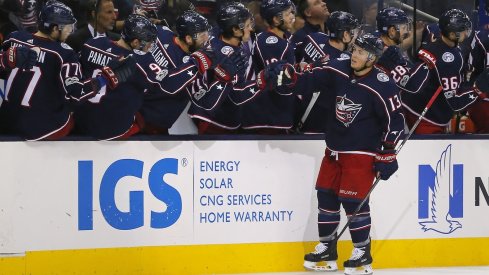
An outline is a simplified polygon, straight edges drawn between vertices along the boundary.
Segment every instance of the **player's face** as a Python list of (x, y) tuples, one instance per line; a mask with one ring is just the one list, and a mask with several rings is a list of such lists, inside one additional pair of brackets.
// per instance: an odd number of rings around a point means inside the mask
[(359, 71), (363, 70), (368, 67), (372, 67), (371, 66), (373, 62), (371, 62), (373, 57), (370, 53), (357, 45), (354, 45), (352, 49), (351, 64), (351, 68), (355, 71)]
[(73, 33), (74, 29), (74, 25), (66, 25), (64, 26), (60, 26), (60, 32), (59, 41), (63, 42), (66, 41), (67, 37), (72, 33)]
[(243, 30), (243, 35), (241, 39), (244, 43), (245, 42), (249, 41), (251, 37), (251, 33), (254, 29), (254, 20), (251, 18), (250, 18), (245, 21)]
[(98, 11), (97, 18), (97, 31), (104, 33), (113, 30), (115, 23), (116, 19), (116, 15), (113, 2), (111, 1), (102, 1), (99, 12)]
[(195, 36), (194, 42), (195, 44), (195, 50), (201, 49), (203, 45), (208, 41), (210, 36), (208, 31), (204, 31), (204, 32), (197, 33)]
[(400, 37), (401, 42), (409, 36), (410, 29), (410, 25), (408, 22), (407, 24), (403, 24), (399, 25), (398, 26)]
[(140, 41), (140, 46), (139, 50), (145, 53), (149, 52), (149, 51), (152, 47), (154, 43), (154, 41)]
[(325, 21), (327, 17), (329, 17), (330, 14), (326, 4), (323, 0), (308, 0), (308, 10), (306, 10), (310, 13), (310, 17), (319, 20)]
[(288, 31), (292, 30), (295, 20), (295, 8), (293, 7), (289, 7), (288, 9), (282, 12), (283, 22), (283, 28)]

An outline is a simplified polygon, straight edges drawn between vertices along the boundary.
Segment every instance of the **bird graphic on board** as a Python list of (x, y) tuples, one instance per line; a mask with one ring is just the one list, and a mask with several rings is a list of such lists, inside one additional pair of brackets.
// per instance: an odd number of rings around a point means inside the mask
[(452, 145), (450, 144), (442, 153), (437, 163), (436, 168), (435, 182), (431, 198), (431, 220), (427, 221), (419, 222), (422, 228), (425, 232), (431, 230), (444, 234), (449, 234), (458, 229), (458, 228), (462, 228), (462, 224), (452, 218), (449, 212), (449, 198), (453, 193), (453, 179), (451, 157), (451, 151)]

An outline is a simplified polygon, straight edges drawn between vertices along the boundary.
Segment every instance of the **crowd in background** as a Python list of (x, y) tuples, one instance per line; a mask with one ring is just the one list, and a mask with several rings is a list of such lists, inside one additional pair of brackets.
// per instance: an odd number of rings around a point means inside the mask
[[(97, 33), (102, 34), (114, 41), (121, 39), (121, 33), (124, 29), (124, 22), (130, 14), (137, 13), (141, 5), (140, 0), (59, 0), (71, 9), (76, 19), (76, 27), (72, 34), (64, 41), (77, 53), (81, 52), (83, 45)], [(22, 30), (32, 33), (38, 32), (38, 14), (47, 0), (0, 0), (0, 44), (15, 30)], [(177, 31), (177, 19), (188, 10), (193, 10), (204, 16), (208, 21), (210, 25), (216, 26), (216, 14), (220, 6), (232, 1), (218, 0), (170, 0), (166, 1), (145, 1), (160, 3), (154, 11), (157, 15), (152, 17), (151, 22), (158, 25), (167, 27), (173, 31)], [(328, 10), (328, 15), (335, 11), (341, 11), (348, 12), (355, 16), (361, 24), (364, 32), (377, 32), (376, 19), (379, 11), (378, 0), (324, 0)], [(463, 10), (471, 17), (474, 13), (474, 1), (458, 0), (460, 1), (444, 1), (442, 6), (439, 1), (417, 1), (417, 8), (438, 19), (447, 8), (457, 8)], [(415, 49), (419, 47), (422, 41), (428, 39), (421, 34), (433, 21), (418, 15), (418, 20), (400, 45), (404, 55), (412, 64), (418, 60), (412, 50), (413, 40), (417, 42)], [(261, 1), (241, 1), (253, 15), (253, 36), (267, 30), (269, 25), (261, 15), (260, 10)], [(289, 31), (293, 35), (307, 27), (303, 7), (305, 3), (314, 1), (295, 0), (295, 20)], [(284, 131), (259, 132), (238, 130), (240, 131), (206, 132), (227, 134), (238, 133), (270, 133), (275, 134), (298, 133), (291, 128)], [(399, 2), (412, 6), (414, 1), (385, 1), (385, 6), (401, 7)], [(466, 47), (466, 60), (469, 56), (472, 37), (459, 46)], [(458, 113), (456, 129), (461, 118), (466, 119), (465, 110)], [(458, 129), (454, 131), (466, 132), (477, 131), (468, 129)], [(245, 51), (253, 46), (243, 42)], [(168, 134), (167, 129), (154, 132)], [(409, 10), (405, 12), (412, 18), (413, 14)], [(322, 29), (321, 32), (328, 33), (328, 29)], [(207, 133), (202, 130), (198, 133)]]

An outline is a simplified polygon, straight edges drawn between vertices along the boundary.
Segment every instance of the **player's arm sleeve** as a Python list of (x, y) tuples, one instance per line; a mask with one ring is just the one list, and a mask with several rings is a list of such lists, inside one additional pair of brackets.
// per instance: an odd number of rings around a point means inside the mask
[(402, 111), (399, 90), (394, 83), (389, 81), (386, 86), (381, 88), (382, 91), (375, 95), (377, 99), (375, 105), (376, 111), (381, 120), (382, 124), (384, 128), (383, 131), (382, 144), (390, 148), (394, 148), (400, 138), (404, 135), (405, 119)]
[(404, 66), (400, 65), (395, 67), (391, 72), (391, 76), (399, 88), (400, 88), (404, 91), (412, 93), (417, 93), (421, 91), (429, 82), (430, 74), (435, 70), (434, 68), (430, 69), (431, 65), (426, 63), (428, 61), (417, 62), (414, 67), (410, 68), (408, 66)]
[(319, 90), (323, 91), (328, 90), (324, 88), (326, 88), (332, 77), (338, 76), (341, 72), (329, 66), (322, 67), (315, 67), (301, 73), (297, 73), (297, 80), (293, 88), (297, 93), (298, 96), (310, 96), (310, 94)]
[(142, 82), (144, 80), (151, 91), (158, 91), (170, 95), (174, 95), (183, 90), (195, 80), (198, 75), (198, 69), (195, 64), (191, 62), (183, 64), (173, 69), (162, 68), (156, 62), (147, 64), (141, 63), (137, 63), (137, 68), (143, 76)]
[(91, 98), (96, 95), (101, 87), (98, 84), (96, 79), (92, 78), (87, 79), (83, 79), (81, 65), (78, 59), (78, 54), (74, 53), (64, 60), (63, 61), (59, 75), (60, 80), (62, 84), (66, 94), (66, 99), (73, 102), (78, 103), (85, 101)]
[(258, 86), (254, 80), (249, 80), (251, 81), (245, 81), (235, 84), (229, 94), (229, 98), (233, 103), (237, 105), (241, 105), (253, 100), (261, 91)]
[(194, 81), (191, 86), (187, 88), (188, 93), (193, 105), (205, 110), (208, 111), (215, 109), (217, 107), (225, 100), (232, 89), (232, 85), (230, 84), (218, 81), (215, 81), (208, 83), (205, 76), (201, 76)]
[(479, 33), (476, 33), (471, 44), (471, 51), (469, 55), (469, 61), (468, 59), (470, 70), (472, 71), (470, 79), (470, 82), (474, 82), (477, 77), (485, 68), (485, 64), (487, 64), (487, 50), (481, 40), (480, 41)]

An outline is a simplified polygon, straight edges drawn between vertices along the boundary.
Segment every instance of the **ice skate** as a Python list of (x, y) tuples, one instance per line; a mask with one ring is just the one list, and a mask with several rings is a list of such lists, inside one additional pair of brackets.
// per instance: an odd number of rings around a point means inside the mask
[(325, 243), (320, 243), (315, 247), (315, 251), (307, 254), (304, 257), (304, 265), (305, 269), (313, 271), (322, 271), (333, 272), (338, 270), (336, 261), (338, 257), (336, 248), (335, 244), (328, 252), (328, 247)]
[(344, 262), (345, 272), (346, 275), (352, 275), (361, 274), (366, 275), (373, 274), (373, 270), (371, 265), (373, 261), (370, 252), (371, 243), (369, 242), (366, 246), (360, 247), (355, 247), (352, 252), (350, 259)]

